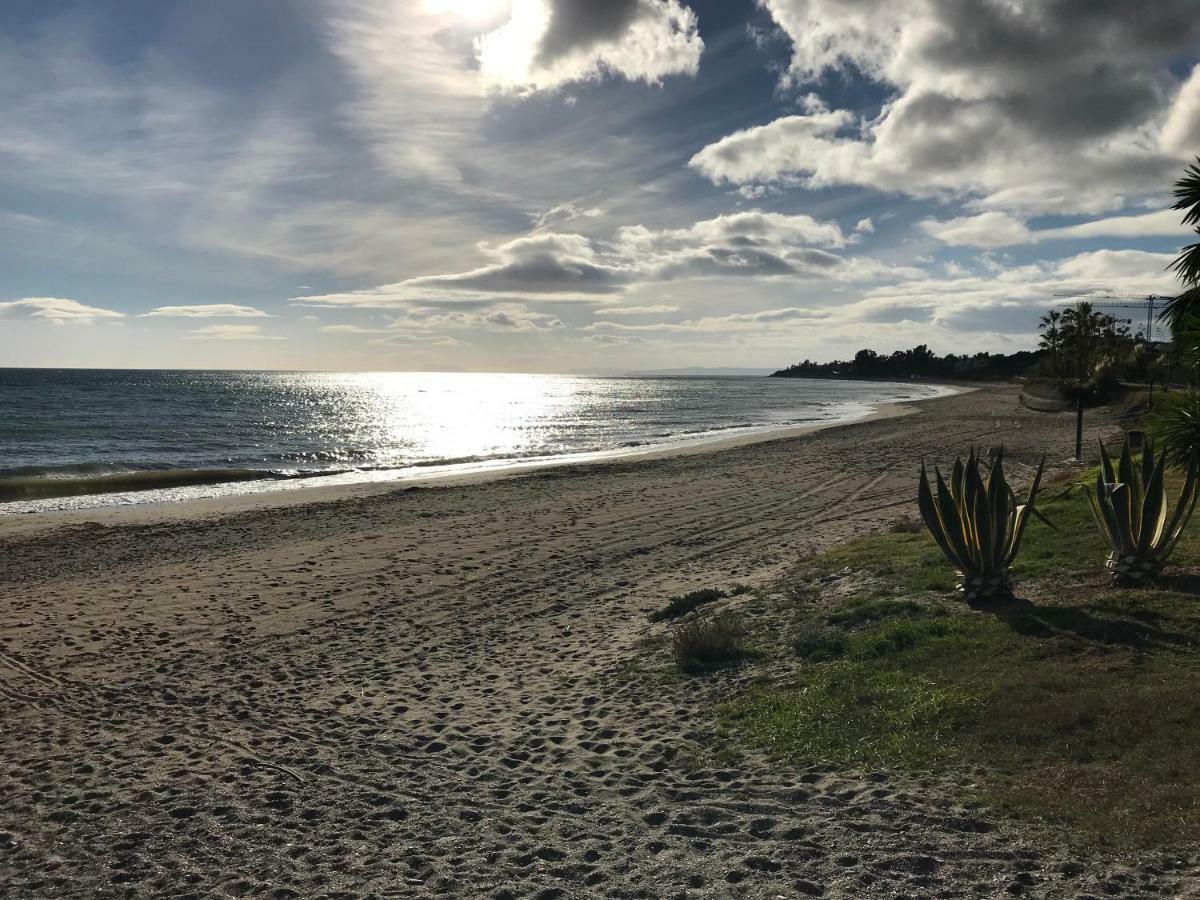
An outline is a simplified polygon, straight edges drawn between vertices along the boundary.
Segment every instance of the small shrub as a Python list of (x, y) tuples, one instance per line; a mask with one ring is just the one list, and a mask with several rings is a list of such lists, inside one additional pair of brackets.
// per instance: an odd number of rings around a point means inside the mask
[(671, 599), (663, 609), (651, 613), (648, 618), (650, 622), (658, 622), (676, 619), (681, 617), (701, 606), (727, 597), (725, 591), (714, 589), (700, 589)]
[(910, 534), (911, 533), (920, 533), (924, 531), (924, 527), (922, 522), (919, 518), (909, 515), (903, 517), (894, 521), (888, 530), (892, 533)]
[(675, 628), (672, 638), (672, 649), (676, 663), (681, 671), (691, 674), (709, 671), (737, 664), (747, 656), (748, 652), (743, 642), (746, 632), (741, 620), (731, 613), (726, 612), (710, 619), (692, 618)]

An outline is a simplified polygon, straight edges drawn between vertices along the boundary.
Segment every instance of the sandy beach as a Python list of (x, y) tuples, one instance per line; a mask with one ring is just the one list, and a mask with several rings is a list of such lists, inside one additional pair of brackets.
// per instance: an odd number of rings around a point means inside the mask
[[(756, 760), (729, 770), (694, 753), (712, 726), (691, 687), (642, 684), (624, 671), (642, 642), (666, 630), (645, 620), (669, 596), (700, 587), (768, 586), (805, 555), (914, 512), (915, 470), (921, 457), (946, 461), (969, 446), (1005, 443), (1018, 481), (1044, 452), (1059, 466), (1073, 449), (1073, 414), (1029, 413), (1012, 387), (989, 387), (912, 406), (911, 413), (711, 452), (549, 470), (474, 483), (287, 493), (285, 498), (0, 519), (0, 895), (16, 897), (703, 897), (990, 897), (1016, 893), (1036, 873), (1036, 896), (1169, 896), (1188, 890), (1187, 876), (1161, 860), (1087, 859), (983, 811), (956, 804), (945, 785), (885, 773), (786, 768)], [(1112, 433), (1112, 417), (1089, 413), (1086, 440)]]

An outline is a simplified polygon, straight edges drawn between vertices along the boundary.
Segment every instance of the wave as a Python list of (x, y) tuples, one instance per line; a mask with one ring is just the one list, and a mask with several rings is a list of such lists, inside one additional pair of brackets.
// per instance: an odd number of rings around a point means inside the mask
[[(52, 472), (0, 477), (0, 502), (47, 499), (75, 496), (139, 491), (240, 482), (258, 480), (306, 477), (330, 473), (300, 473), (292, 474), (250, 469), (177, 469), (146, 471), (125, 470), (113, 471), (111, 466), (97, 465), (93, 466), (63, 467)], [(94, 471), (69, 472), (69, 468)]]

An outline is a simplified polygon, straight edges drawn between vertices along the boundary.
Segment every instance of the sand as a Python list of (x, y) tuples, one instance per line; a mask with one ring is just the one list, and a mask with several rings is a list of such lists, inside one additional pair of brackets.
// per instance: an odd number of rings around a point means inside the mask
[[(976, 444), (1007, 443), (1018, 479), (1045, 449), (1054, 463), (1068, 457), (1073, 443), (1072, 416), (1026, 412), (1006, 386), (925, 402), (909, 414), (704, 454), (565, 468), (472, 484), (288, 496), (283, 506), (261, 501), (0, 520), (0, 895), (18, 897), (200, 896), (313, 897), (793, 897), (1170, 895), (1194, 885), (1194, 867), (1173, 860), (1085, 859), (992, 814), (956, 804), (947, 786), (888, 773), (781, 767), (753, 758), (730, 770), (696, 755), (713, 726), (704, 688), (646, 683), (625, 671), (641, 642), (664, 631), (645, 617), (675, 593), (704, 586), (768, 585), (806, 554), (912, 513), (916, 463)], [(1108, 417), (1089, 416), (1089, 439), (1113, 431)]]

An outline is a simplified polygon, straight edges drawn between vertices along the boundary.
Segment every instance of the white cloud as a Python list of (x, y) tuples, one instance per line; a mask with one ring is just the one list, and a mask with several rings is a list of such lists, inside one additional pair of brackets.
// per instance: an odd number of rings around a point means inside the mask
[(595, 310), (596, 316), (635, 316), (677, 312), (679, 307), (671, 305), (658, 305), (617, 307), (606, 307)]
[(1196, 66), (1190, 77), (1181, 87), (1172, 104), (1161, 134), (1161, 146), (1164, 151), (1175, 156), (1185, 157), (1200, 152), (1200, 66)]
[(1158, 0), (1131, 17), (1124, 6), (1033, 0), (1006, 3), (980, 0), (762, 0), (794, 45), (788, 80), (800, 84), (851, 66), (896, 92), (875, 119), (810, 103), (806, 112), (732, 134), (696, 153), (691, 165), (717, 183), (783, 182), (807, 186), (856, 185), (927, 198), (972, 198), (984, 208), (1026, 212), (1097, 213), (1121, 207), (1129, 198), (1161, 193), (1200, 124), (1200, 85), (1191, 82), (1183, 92), (1168, 66), (1193, 50), (1200, 35), (1192, 0)]
[(1056, 268), (1056, 274), (1071, 279), (1102, 282), (1104, 286), (1115, 285), (1118, 290), (1129, 290), (1164, 293), (1177, 291), (1178, 285), (1174, 275), (1167, 270), (1176, 255), (1169, 253), (1156, 253), (1134, 250), (1111, 250), (1105, 249), (1083, 253), (1059, 263)]
[(173, 317), (196, 318), (213, 318), (268, 317), (268, 313), (249, 306), (230, 304), (205, 304), (201, 305), (165, 306), (152, 309), (141, 317)]
[(476, 47), (481, 73), (487, 83), (500, 90), (520, 92), (553, 89), (574, 82), (594, 80), (609, 74), (655, 84), (670, 75), (695, 75), (703, 49), (695, 12), (677, 0), (514, 0), (511, 18), (497, 29), (477, 39)]
[(0, 318), (44, 320), (57, 324), (70, 323), (88, 323), (98, 319), (123, 319), (125, 314), (115, 311), (86, 305), (75, 300), (62, 298), (24, 298), (0, 303)]
[(855, 231), (860, 233), (871, 234), (875, 232), (875, 226), (873, 220), (869, 217), (860, 220), (855, 227)]
[(1178, 237), (1181, 241), (1188, 233), (1181, 224), (1179, 212), (1168, 209), (1139, 215), (1108, 217), (1074, 225), (1053, 228), (1031, 229), (1022, 218), (996, 211), (946, 220), (925, 220), (919, 224), (927, 234), (947, 244), (983, 248), (995, 248), (1055, 240), (1113, 238)]
[(711, 316), (678, 322), (663, 322), (643, 324), (634, 324), (599, 321), (584, 327), (583, 331), (606, 333), (695, 333), (728, 334), (739, 332), (760, 332), (774, 328), (783, 323), (805, 323), (829, 319), (833, 314), (830, 310), (791, 307), (747, 313), (738, 313), (719, 316)]
[(213, 340), (230, 341), (253, 340), (286, 340), (281, 336), (275, 336), (264, 334), (260, 326), (251, 325), (216, 324), (197, 329), (189, 332), (189, 339), (196, 340)]
[(804, 280), (870, 281), (888, 277), (919, 277), (919, 271), (910, 267), (897, 268), (869, 258), (844, 257), (825, 248), (844, 249), (858, 240), (858, 235), (846, 235), (835, 222), (823, 222), (802, 214), (790, 215), (755, 210), (721, 215), (683, 228), (651, 229), (641, 225), (620, 227), (609, 241), (595, 241), (582, 235), (538, 231), (500, 244), (479, 246), (491, 263), (464, 272), (425, 276), (365, 290), (291, 298), (302, 305), (395, 308), (435, 301), (472, 303), (516, 297), (552, 301), (598, 302), (625, 292), (639, 284), (699, 278), (790, 278)]
[(1032, 233), (1023, 220), (999, 211), (991, 211), (976, 215), (945, 220), (924, 220), (919, 226), (929, 235), (944, 243), (956, 246), (965, 246), (985, 248), (995, 248), (1027, 243), (1033, 240)]
[(462, 273), (414, 278), (404, 283), (410, 289), (464, 290), (486, 292), (510, 292), (567, 295), (614, 293), (628, 280), (628, 274), (619, 267), (600, 261), (590, 241), (582, 235), (574, 234), (540, 233), (509, 241), (486, 251), (495, 260), (493, 264)]
[(541, 229), (560, 224), (580, 218), (595, 218), (604, 215), (604, 210), (598, 207), (582, 207), (572, 202), (567, 202), (543, 211), (533, 218), (533, 225), (535, 229)]
[(376, 328), (368, 328), (359, 326), (343, 324), (323, 326), (321, 332), (332, 334), (382, 334), (387, 333), (386, 329)]

